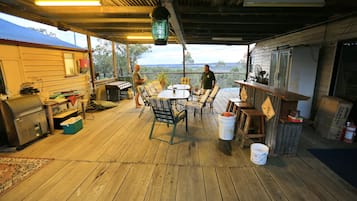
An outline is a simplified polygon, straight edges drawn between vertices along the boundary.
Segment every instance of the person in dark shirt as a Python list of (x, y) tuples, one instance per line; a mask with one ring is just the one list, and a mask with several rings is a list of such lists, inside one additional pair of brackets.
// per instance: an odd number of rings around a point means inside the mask
[(201, 89), (207, 90), (208, 89), (213, 89), (216, 82), (215, 76), (213, 72), (209, 69), (209, 65), (205, 64), (204, 68), (204, 72), (202, 73), (201, 80)]

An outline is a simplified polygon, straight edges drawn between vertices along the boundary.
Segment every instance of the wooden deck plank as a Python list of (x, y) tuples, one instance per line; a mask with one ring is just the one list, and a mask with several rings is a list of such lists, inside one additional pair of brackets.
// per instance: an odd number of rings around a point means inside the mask
[(167, 166), (168, 165), (156, 165), (146, 194), (144, 201), (156, 201), (161, 200), (161, 195), (163, 187), (163, 185), (165, 181), (165, 177)]
[[(287, 161), (289, 164), (288, 168), (295, 172), (304, 182), (305, 184), (309, 186), (308, 188), (312, 190), (320, 199), (325, 200), (353, 200), (357, 198), (357, 190), (355, 189), (356, 193), (352, 193), (353, 189), (341, 191), (335, 189), (348, 189), (348, 185), (340, 185), (339, 183), (333, 182), (336, 180), (334, 176), (333, 178), (325, 175), (331, 174), (335, 174), (331, 172), (319, 169), (313, 169), (307, 164), (299, 158), (294, 157), (284, 158), (284, 161)], [(317, 180), (320, 183), (316, 183)], [(335, 187), (339, 186), (339, 188)]]
[(162, 142), (156, 141), (155, 144), (158, 144), (158, 150), (155, 156), (154, 163), (157, 164), (167, 164), (166, 160), (167, 156), (168, 150), (170, 146), (168, 143), (164, 142)]
[(216, 168), (216, 171), (219, 184), (222, 197), (222, 200), (227, 201), (234, 201), (239, 200), (235, 189), (233, 184), (232, 179), (230, 175), (230, 171), (229, 168)]
[(34, 173), (31, 177), (16, 185), (16, 187), (10, 190), (0, 198), (0, 200), (9, 200), (7, 201), (16, 200), (24, 200), (34, 191), (40, 188), (48, 179), (52, 177), (58, 172), (62, 170), (70, 161), (52, 161), (41, 169), (40, 171)]
[(178, 177), (179, 170), (179, 166), (168, 165), (165, 174), (164, 181), (162, 190), (161, 195), (161, 199), (159, 200), (165, 201), (176, 201), (177, 191), (177, 186), (179, 178)]
[(115, 163), (100, 163), (98, 166), (86, 179), (77, 189), (71, 196), (68, 200), (84, 200), (88, 201), (93, 200), (112, 200), (122, 184), (132, 165), (127, 164)]
[(149, 186), (154, 169), (155, 165), (141, 164), (137, 164), (132, 166), (119, 189), (119, 190), (113, 199), (114, 200), (127, 200), (136, 201), (134, 200), (140, 201), (144, 200), (146, 192)]
[(278, 158), (270, 158), (270, 163), (267, 167), (274, 179), (279, 185), (289, 200), (320, 200), (318, 196), (311, 191), (306, 184), (302, 181), (300, 177), (295, 174), (287, 169), (287, 164), (286, 164)]
[(244, 168), (231, 168), (230, 171), (232, 178), (232, 179), (236, 193), (238, 194), (239, 200), (270, 200), (270, 198), (263, 187), (259, 179), (252, 168), (248, 168), (242, 167)]
[(206, 200), (206, 196), (205, 192), (203, 175), (202, 168), (198, 167), (182, 166), (179, 167), (179, 172), (176, 197), (176, 201), (198, 200)]
[(286, 196), (279, 185), (270, 174), (270, 172), (264, 167), (255, 167), (254, 169), (265, 190), (271, 199), (271, 200), (278, 201), (284, 201), (288, 200)]
[[(313, 170), (309, 167), (305, 165), (303, 161), (299, 160), (300, 159), (296, 160), (296, 158), (282, 158), (285, 162), (289, 163), (288, 169), (290, 170), (300, 177), (304, 183), (308, 186), (308, 188), (312, 190), (320, 199), (325, 200), (336, 200), (333, 195), (335, 193), (333, 188), (324, 188), (331, 182), (325, 177), (321, 177), (321, 174), (318, 172)], [(317, 183), (312, 181), (316, 180), (325, 181), (321, 183), (323, 184), (315, 184)]]
[(220, 188), (217, 176), (216, 171), (214, 167), (203, 167), (204, 182), (205, 186), (205, 190), (207, 201), (217, 201), (222, 200), (222, 197), (220, 192)]
[(90, 162), (74, 162), (70, 162), (54, 175), (48, 178), (43, 184), (26, 196), (25, 200), (34, 200), (38, 201), (43, 200), (47, 200), (50, 198), (53, 200), (67, 200), (70, 196), (95, 168), (99, 164)]

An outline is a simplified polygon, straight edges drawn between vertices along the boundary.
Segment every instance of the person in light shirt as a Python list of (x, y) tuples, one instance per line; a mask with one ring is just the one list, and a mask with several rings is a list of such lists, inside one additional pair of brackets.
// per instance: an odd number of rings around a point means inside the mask
[(141, 104), (139, 102), (140, 91), (138, 90), (138, 86), (143, 84), (145, 83), (145, 79), (141, 77), (139, 70), (140, 72), (140, 65), (136, 64), (134, 67), (133, 77), (133, 81), (134, 87), (136, 93), (135, 94), (135, 102), (136, 108), (140, 108), (141, 106)]

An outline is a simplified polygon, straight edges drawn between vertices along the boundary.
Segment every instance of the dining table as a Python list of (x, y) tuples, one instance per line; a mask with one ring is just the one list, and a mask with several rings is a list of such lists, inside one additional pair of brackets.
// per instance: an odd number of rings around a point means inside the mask
[(190, 93), (189, 91), (184, 89), (182, 90), (171, 90), (167, 89), (169, 90), (163, 90), (158, 94), (158, 98), (164, 98), (172, 100), (186, 99), (186, 100), (190, 97)]
[(159, 93), (157, 97), (160, 98), (170, 99), (170, 100), (172, 104), (177, 110), (181, 110), (185, 108), (185, 104), (180, 102), (182, 101), (186, 102), (190, 97), (191, 95), (189, 91), (190, 90), (171, 90), (167, 89), (169, 90), (163, 90)]
[(176, 84), (172, 85), (169, 85), (168, 88), (170, 90), (176, 89), (179, 90), (189, 90), (191, 88), (190, 85), (186, 84)]

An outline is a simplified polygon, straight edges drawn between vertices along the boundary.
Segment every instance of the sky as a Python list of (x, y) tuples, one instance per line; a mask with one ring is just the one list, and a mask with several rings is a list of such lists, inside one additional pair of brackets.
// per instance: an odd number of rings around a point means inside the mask
[[(187, 50), (191, 55), (195, 63), (213, 63), (217, 62), (222, 61), (226, 63), (233, 62), (237, 62), (241, 60), (247, 52), (247, 46), (238, 46), (216, 45), (186, 45)], [(152, 45), (152, 51), (143, 55), (139, 58), (138, 63), (143, 65), (148, 64), (181, 64), (183, 59), (182, 54), (182, 46), (179, 44), (171, 44), (164, 46), (158, 46)], [(76, 45), (82, 47), (87, 48), (86, 37), (85, 35), (68, 31), (63, 31), (59, 30), (55, 27), (20, 18), (2, 13), (0, 11), (0, 18), (21, 26), (26, 27), (42, 28), (47, 30), (47, 32), (51, 32), (56, 34), (56, 37), (62, 40)], [(95, 45), (92, 41), (92, 45), (95, 46)], [(76, 37), (76, 40), (73, 39)]]

